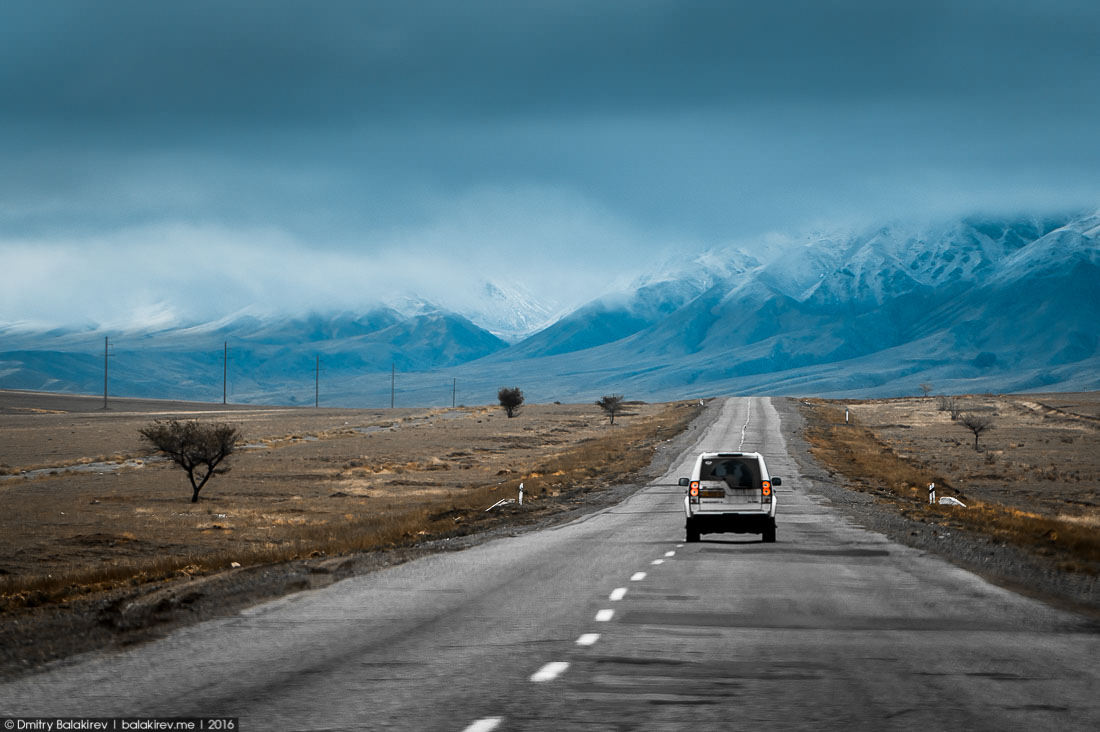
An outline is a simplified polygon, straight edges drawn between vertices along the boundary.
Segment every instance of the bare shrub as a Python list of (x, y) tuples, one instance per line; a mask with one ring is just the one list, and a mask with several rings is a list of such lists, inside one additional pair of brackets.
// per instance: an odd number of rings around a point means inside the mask
[(594, 403), (598, 406), (609, 416), (610, 424), (614, 424), (616, 414), (621, 413), (624, 407), (623, 395), (605, 395)]
[(202, 424), (196, 421), (181, 421), (173, 419), (169, 421), (158, 421), (139, 430), (142, 438), (156, 449), (164, 453), (186, 471), (193, 490), (192, 503), (198, 502), (199, 492), (214, 475), (228, 472), (228, 467), (217, 467), (235, 450), (235, 444), (240, 435), (238, 427), (225, 423)]
[(918, 385), (922, 392), (924, 397), (927, 398), (930, 394), (933, 389), (932, 385), (928, 383), (922, 383)]
[(974, 447), (975, 451), (979, 449), (978, 440), (980, 434), (986, 431), (993, 429), (994, 425), (993, 419), (989, 416), (968, 413), (963, 415), (959, 418), (959, 422), (965, 427), (974, 433), (975, 438)]
[(523, 392), (517, 387), (501, 387), (498, 392), (498, 399), (501, 407), (505, 410), (507, 417), (511, 418), (517, 415), (524, 400)]

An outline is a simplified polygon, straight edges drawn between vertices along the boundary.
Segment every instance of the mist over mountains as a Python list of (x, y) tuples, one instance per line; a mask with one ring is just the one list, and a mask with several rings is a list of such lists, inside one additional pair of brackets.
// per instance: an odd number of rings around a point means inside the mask
[(0, 388), (103, 393), (104, 338), (109, 337), (109, 391), (114, 395), (219, 401), (222, 393), (223, 343), (228, 343), (229, 400), (270, 404), (312, 404), (317, 381), (322, 406), (388, 406), (392, 369), (396, 371), (397, 402), (401, 407), (493, 402), (499, 385), (520, 385), (531, 401), (586, 401), (611, 392), (652, 400), (734, 393), (851, 396), (915, 394), (923, 381), (944, 393), (1099, 389), (1100, 380), (1100, 213), (1064, 217), (974, 218), (920, 230), (889, 226), (843, 236), (816, 236), (758, 258), (739, 250), (717, 250), (664, 263), (625, 291), (605, 294), (566, 314), (505, 283), (485, 283), (474, 305), (460, 314), (433, 307), (430, 297), (362, 312), (273, 317), (243, 313), (217, 322), (109, 333), (97, 327), (39, 330), (16, 324), (0, 325)]

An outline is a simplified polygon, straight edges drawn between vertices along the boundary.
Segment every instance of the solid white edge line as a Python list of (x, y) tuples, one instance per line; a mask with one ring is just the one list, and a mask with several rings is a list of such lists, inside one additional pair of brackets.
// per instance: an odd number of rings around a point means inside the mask
[(628, 590), (624, 587), (620, 587), (613, 590), (609, 597), (609, 601), (620, 601), (625, 595)]
[(582, 646), (593, 646), (599, 639), (601, 634), (593, 633), (587, 633), (582, 635), (577, 639), (576, 644)]
[(641, 571), (635, 573), (631, 576), (630, 581), (640, 581), (644, 580), (646, 576), (647, 576), (645, 572), (639, 572)]
[(569, 662), (552, 662), (545, 665), (538, 671), (530, 677), (530, 681), (537, 683), (551, 681), (555, 679), (567, 670), (569, 666)]
[(463, 732), (491, 732), (497, 728), (504, 719), (501, 717), (490, 717), (477, 720), (464, 729)]
[(607, 622), (611, 620), (614, 616), (615, 611), (612, 609), (602, 609), (595, 615), (595, 620), (598, 622)]

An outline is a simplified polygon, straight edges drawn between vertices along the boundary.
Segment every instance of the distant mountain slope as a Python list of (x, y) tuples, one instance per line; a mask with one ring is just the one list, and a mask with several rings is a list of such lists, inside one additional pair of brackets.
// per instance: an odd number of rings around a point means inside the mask
[(718, 282), (727, 283), (759, 266), (759, 261), (739, 250), (735, 250), (720, 258), (705, 255), (684, 260), (672, 260), (664, 263), (659, 271), (638, 280), (629, 292), (606, 295), (585, 305), (498, 355), (497, 360), (513, 360), (550, 356), (584, 350), (620, 340), (658, 323), (687, 305)]
[[(374, 406), (390, 403), (390, 367), (396, 367), (401, 404), (449, 404), (455, 385), (466, 403), (492, 402), (500, 385), (521, 385), (530, 400), (589, 400), (609, 392), (645, 399), (691, 397), (728, 393), (892, 395), (917, 392), (922, 381), (943, 392), (1100, 388), (1100, 214), (1058, 218), (968, 219), (920, 231), (890, 226), (853, 234), (811, 238), (758, 261), (737, 250), (718, 250), (662, 263), (625, 292), (603, 295), (512, 346), (466, 318), (413, 298), (403, 306), (366, 312), (275, 318), (246, 314), (211, 323), (139, 333), (106, 333), (88, 326), (39, 332), (14, 326), (0, 327), (0, 387), (96, 393), (102, 386), (102, 337), (111, 336), (112, 394), (210, 400), (221, 396), (222, 342), (229, 341), (231, 399), (269, 403), (312, 403), (315, 371), (320, 357), (323, 403)], [(508, 322), (507, 297), (491, 294), (496, 322)], [(513, 324), (530, 323), (531, 305), (521, 304)]]
[[(943, 388), (997, 387), (1031, 388), (1100, 385), (1096, 364), (1100, 298), (1098, 260), (1098, 216), (1070, 219), (968, 220), (922, 233), (886, 228), (851, 236), (814, 239), (734, 278), (723, 278), (671, 312), (657, 314), (649, 324), (622, 338), (581, 349), (546, 348), (546, 335), (600, 334), (609, 316), (601, 301), (580, 309), (557, 325), (480, 363), (512, 362), (545, 379), (554, 369), (571, 375), (556, 380), (570, 382), (569, 394), (604, 388), (648, 394), (704, 394), (730, 388), (796, 393), (819, 388), (830, 392), (915, 393), (919, 381), (935, 378)], [(614, 314), (646, 312), (634, 302)], [(568, 346), (583, 346), (585, 341), (563, 339)]]
[(90, 329), (36, 332), (14, 327), (0, 329), (0, 388), (95, 393), (103, 390), (104, 337), (110, 338), (109, 392), (116, 395), (210, 399), (221, 398), (225, 350), (227, 343), (230, 392), (235, 399), (271, 403), (301, 401), (294, 393), (315, 380), (318, 358), (327, 381), (361, 373), (388, 374), (392, 368), (406, 371), (425, 371), (456, 366), (505, 348), (507, 343), (456, 314), (438, 311), (405, 317), (390, 309), (381, 309), (359, 315), (347, 313), (266, 319), (250, 315), (175, 329), (114, 333)]

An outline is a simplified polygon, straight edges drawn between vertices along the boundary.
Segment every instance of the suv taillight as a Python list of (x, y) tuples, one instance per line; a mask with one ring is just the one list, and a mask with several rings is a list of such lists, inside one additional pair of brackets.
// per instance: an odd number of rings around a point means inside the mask
[(700, 481), (691, 481), (689, 488), (689, 492), (690, 496), (697, 498), (699, 495)]
[(771, 481), (765, 479), (762, 483), (762, 494), (763, 498), (768, 499), (771, 497), (772, 490), (772, 486)]

